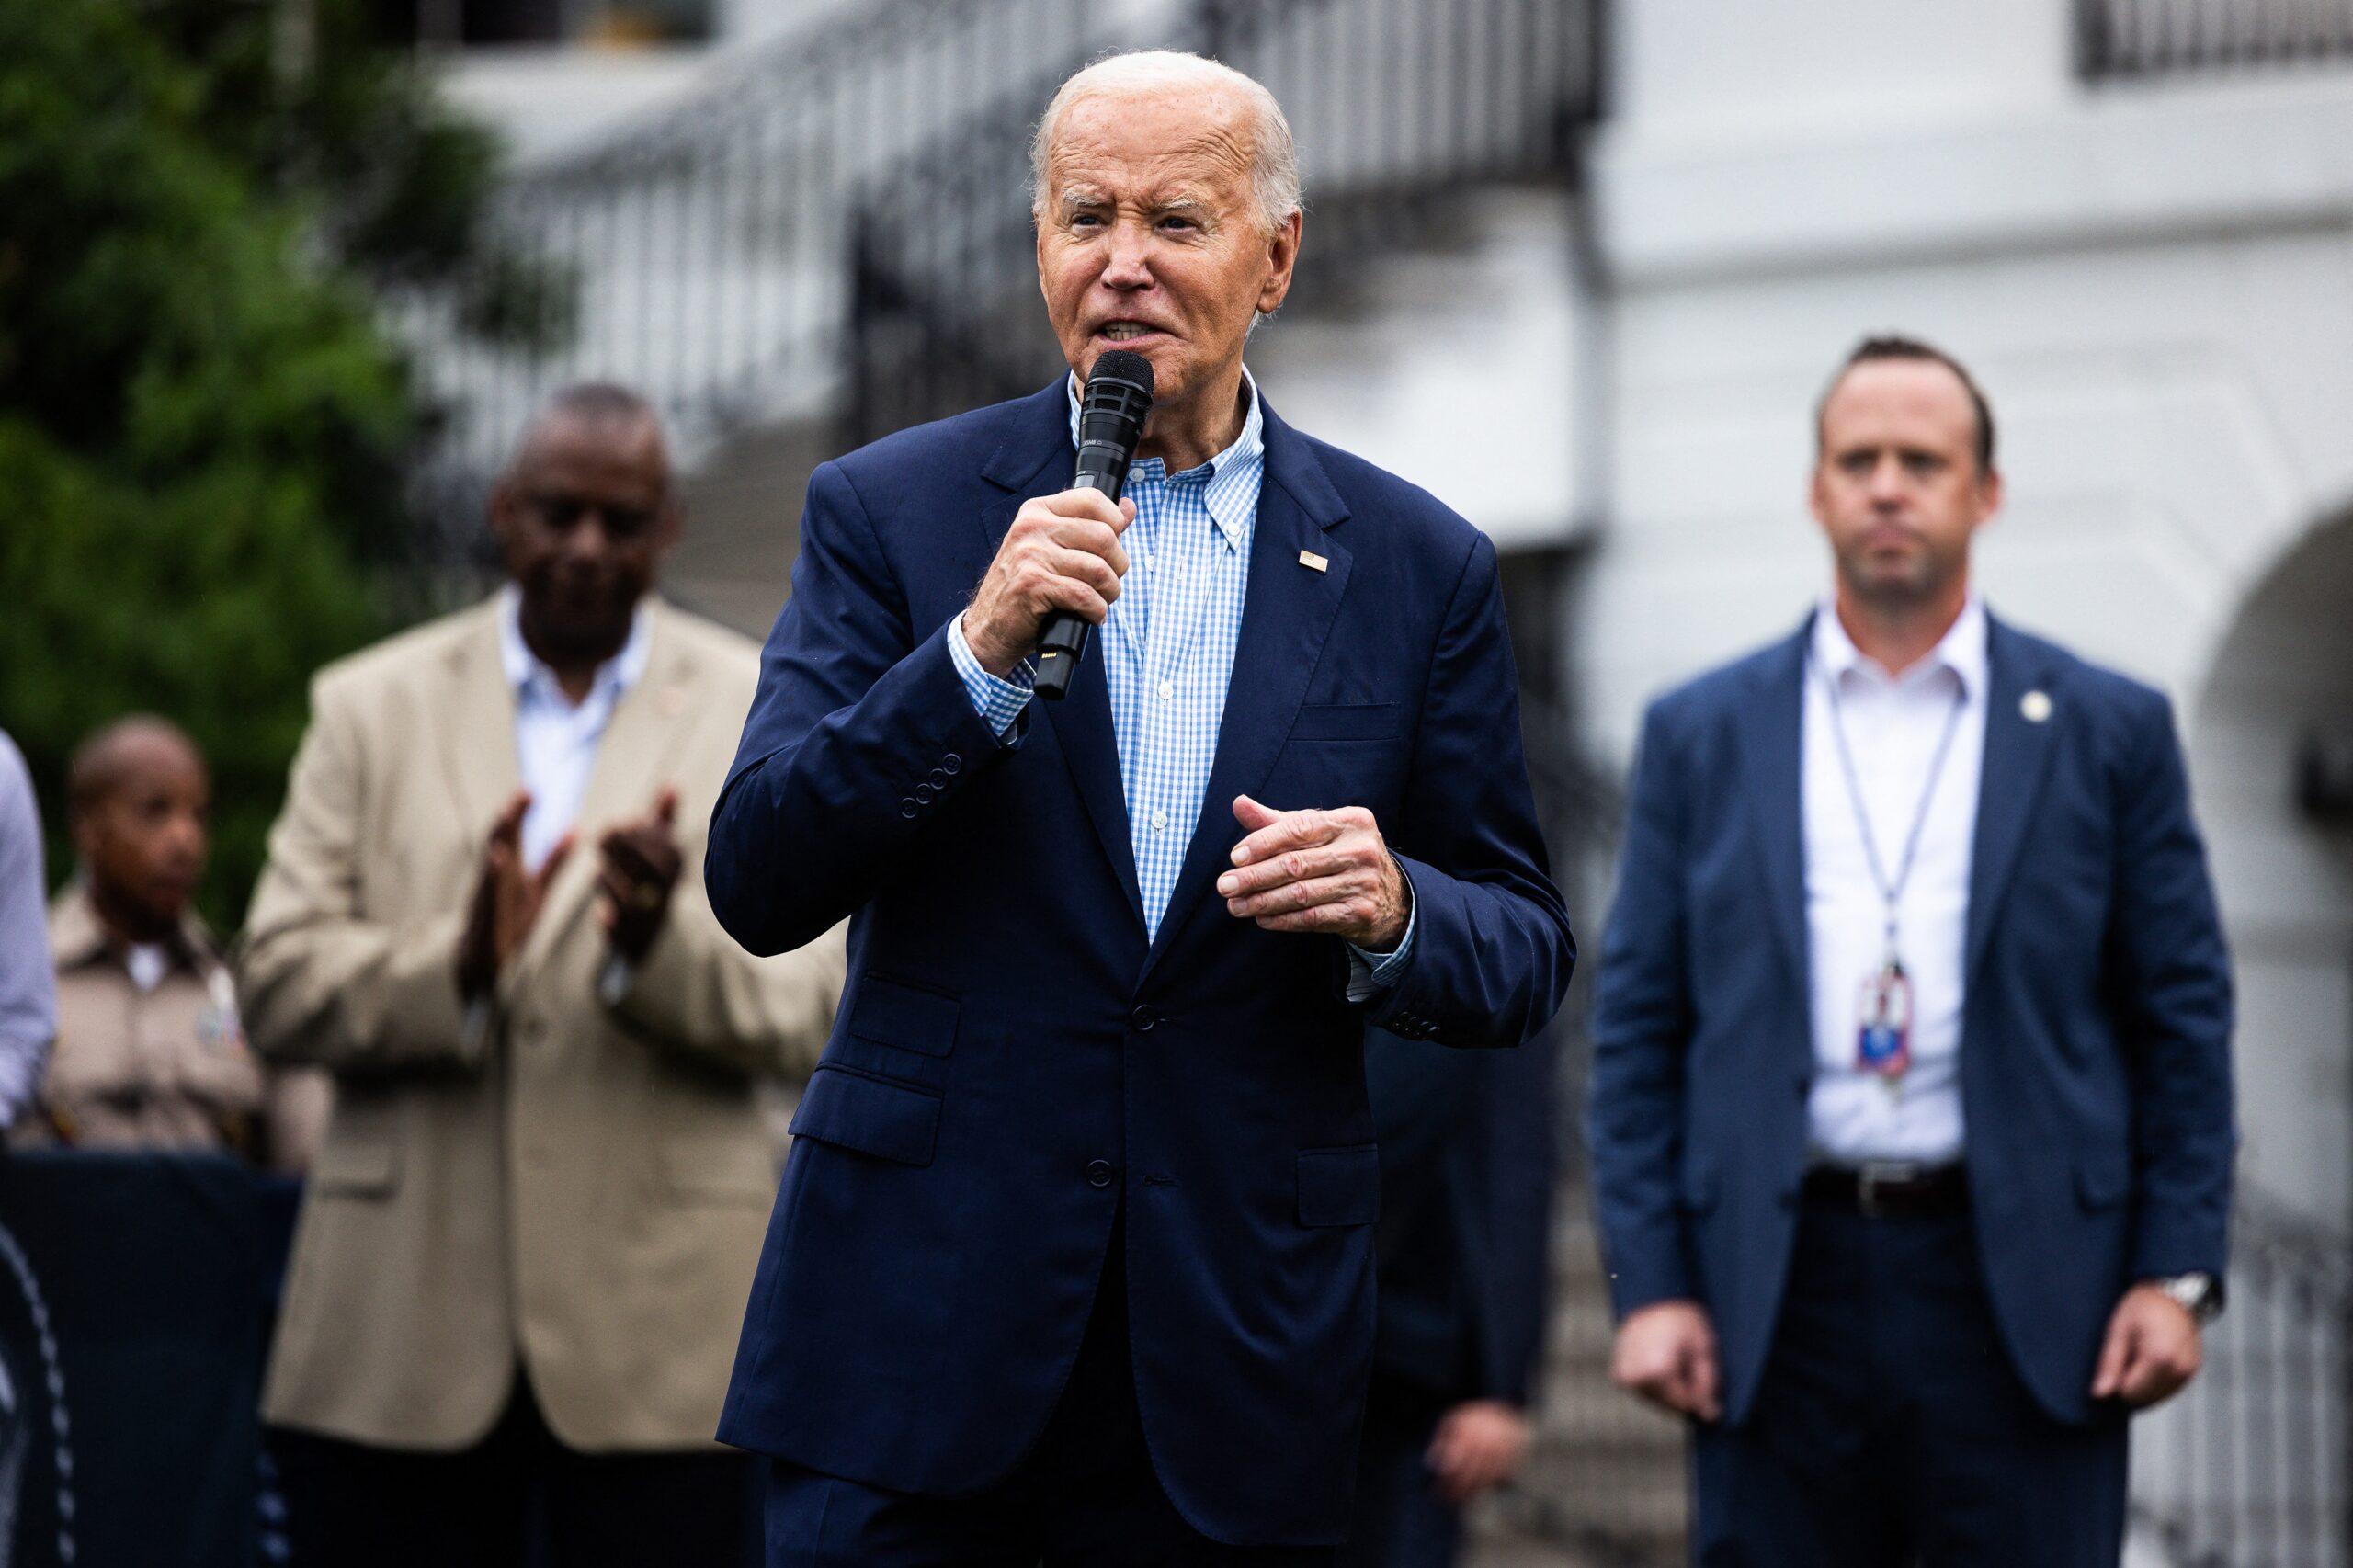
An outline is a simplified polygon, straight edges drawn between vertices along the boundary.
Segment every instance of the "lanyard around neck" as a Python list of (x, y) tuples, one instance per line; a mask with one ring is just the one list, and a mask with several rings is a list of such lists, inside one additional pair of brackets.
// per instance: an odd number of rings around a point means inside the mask
[(1843, 720), (1842, 703), (1836, 677), (1809, 655), (1808, 665), (1819, 672), (1827, 704), (1847, 796), (1871, 878), (1882, 902), (1889, 964), (1901, 969), (1896, 957), (1899, 903), (1913, 869), (1929, 810), (1967, 700), (1967, 685), (1957, 677), (1955, 692), (1904, 842), (1902, 859), (1892, 881), (1887, 875), (1872, 828)]

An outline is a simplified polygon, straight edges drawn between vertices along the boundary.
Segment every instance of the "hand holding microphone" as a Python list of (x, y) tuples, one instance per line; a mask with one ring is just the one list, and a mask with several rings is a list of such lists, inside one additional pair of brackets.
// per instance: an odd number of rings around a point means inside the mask
[(1151, 403), (1153, 378), (1151, 363), (1134, 353), (1112, 349), (1097, 359), (1082, 402), (1079, 453), (1074, 487), (1060, 494), (1030, 500), (1020, 508), (963, 619), (966, 642), (983, 668), (1002, 677), (1034, 649), (1040, 659), (1035, 690), (1051, 699), (1064, 695), (1093, 626), (1102, 624), (1129, 564), (1119, 538), (1134, 517), (1134, 505), (1119, 497)]

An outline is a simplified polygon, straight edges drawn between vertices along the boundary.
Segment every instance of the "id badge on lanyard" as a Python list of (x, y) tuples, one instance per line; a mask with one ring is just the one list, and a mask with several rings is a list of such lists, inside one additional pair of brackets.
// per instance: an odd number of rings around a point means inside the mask
[(1912, 984), (1899, 959), (1893, 956), (1862, 983), (1859, 998), (1857, 1064), (1860, 1070), (1881, 1076), (1893, 1091), (1909, 1068), (1914, 1001)]
[(1886, 874), (1846, 733), (1837, 684), (1825, 674), (1824, 687), (1844, 779), (1860, 845), (1885, 914), (1885, 956), (1880, 967), (1863, 981), (1859, 993), (1856, 1061), (1859, 1071), (1880, 1077), (1891, 1095), (1900, 1093), (1902, 1080), (1910, 1066), (1915, 1003), (1913, 985), (1899, 952), (1899, 911), (1933, 800), (1966, 703), (1966, 688), (1956, 680), (1953, 699), (1929, 766), (1894, 877)]

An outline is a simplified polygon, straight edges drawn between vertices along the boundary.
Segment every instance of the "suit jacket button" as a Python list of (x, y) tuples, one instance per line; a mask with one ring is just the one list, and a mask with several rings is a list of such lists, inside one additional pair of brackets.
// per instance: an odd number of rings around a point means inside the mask
[(957, 774), (961, 769), (961, 762), (959, 754), (949, 753), (943, 758), (941, 766), (943, 770), (950, 776)]
[(1139, 1032), (1148, 1032), (1154, 1028), (1161, 1016), (1151, 1006), (1139, 1006), (1132, 1010), (1131, 1017), (1131, 1026)]
[(1108, 1162), (1098, 1159), (1089, 1163), (1086, 1168), (1086, 1178), (1090, 1186), (1098, 1189), (1108, 1187), (1113, 1180), (1113, 1167)]
[(917, 802), (912, 798), (905, 798), (901, 802), (900, 814), (903, 818), (913, 819), (918, 814), (920, 808)]

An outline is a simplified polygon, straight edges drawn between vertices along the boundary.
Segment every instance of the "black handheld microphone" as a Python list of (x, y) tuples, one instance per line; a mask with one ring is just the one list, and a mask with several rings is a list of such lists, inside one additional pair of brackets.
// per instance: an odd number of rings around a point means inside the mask
[[(1114, 349), (1104, 352), (1094, 364), (1081, 402), (1075, 474), (1072, 488), (1095, 488), (1117, 503), (1153, 402), (1154, 375), (1150, 360), (1131, 351)], [(1034, 691), (1057, 701), (1066, 695), (1089, 640), (1092, 624), (1074, 613), (1058, 610), (1046, 617), (1041, 630)]]

